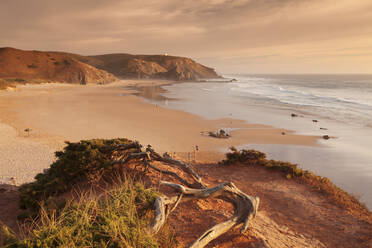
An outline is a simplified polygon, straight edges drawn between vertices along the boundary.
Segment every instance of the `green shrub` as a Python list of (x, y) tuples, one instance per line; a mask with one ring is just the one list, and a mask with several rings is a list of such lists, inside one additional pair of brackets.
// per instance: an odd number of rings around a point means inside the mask
[(129, 153), (140, 151), (140, 146), (137, 142), (133, 142), (127, 139), (114, 139), (110, 140), (96, 139), (72, 143), (66, 142), (67, 144), (63, 151), (56, 152), (57, 160), (52, 164), (48, 170), (35, 176), (36, 181), (22, 185), (19, 190), (20, 194), (20, 208), (27, 209), (33, 214), (37, 213), (40, 206), (40, 201), (51, 202), (53, 197), (61, 194), (71, 189), (73, 185), (78, 182), (92, 180), (100, 175), (113, 169), (111, 161), (112, 154), (117, 147), (121, 145), (126, 145), (133, 144), (125, 152)]
[[(246, 150), (244, 149), (239, 151), (234, 147), (230, 147), (231, 152), (226, 153), (226, 159), (219, 163), (227, 165), (233, 164), (240, 163), (248, 165), (257, 165), (265, 167), (274, 170), (282, 172), (288, 180), (294, 177), (304, 177), (308, 178), (317, 177), (310, 172), (297, 167), (299, 165), (277, 160), (270, 160), (266, 159), (266, 154), (259, 151), (253, 150)], [(325, 178), (319, 177), (319, 180), (326, 182), (329, 179)]]
[[(105, 192), (99, 197), (93, 192), (82, 194), (79, 199), (68, 203), (58, 215), (49, 212), (42, 206), (40, 213), (39, 225), (28, 233), (25, 239), (18, 239), (10, 233), (7, 228), (3, 228), (4, 242), (4, 247), (11, 248), (54, 247), (95, 247), (99, 248), (114, 247), (124, 247), (128, 248), (141, 247), (171, 247), (175, 247), (175, 239), (168, 239), (164, 244), (164, 238), (159, 236), (153, 235), (146, 230), (153, 215), (152, 208), (155, 200), (160, 194), (151, 189), (147, 189), (140, 183), (135, 183), (129, 179), (125, 179), (120, 182), (111, 189)], [(173, 236), (163, 232), (162, 236)]]
[(315, 175), (309, 171), (298, 168), (298, 165), (287, 162), (275, 160), (266, 160), (266, 154), (255, 150), (242, 150), (238, 151), (235, 147), (230, 147), (231, 152), (226, 153), (226, 159), (219, 163), (223, 165), (233, 165), (238, 163), (250, 166), (261, 166), (271, 170), (279, 171), (281, 173), (289, 180), (294, 179), (299, 182), (308, 184), (315, 190), (323, 194), (339, 206), (340, 206), (360, 216), (362, 215), (369, 216), (369, 212), (363, 203), (361, 203), (354, 197), (333, 184), (328, 178)]
[(220, 163), (225, 164), (245, 163), (254, 163), (254, 164), (258, 163), (262, 161), (266, 158), (266, 154), (255, 150), (243, 150), (239, 151), (234, 147), (230, 147), (231, 152), (226, 153), (226, 160), (221, 161)]

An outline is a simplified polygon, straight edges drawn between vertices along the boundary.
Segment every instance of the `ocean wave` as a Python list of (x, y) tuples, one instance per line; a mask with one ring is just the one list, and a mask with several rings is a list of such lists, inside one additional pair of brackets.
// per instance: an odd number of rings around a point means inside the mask
[(205, 88), (200, 88), (204, 91), (208, 91), (211, 92), (215, 91), (213, 89)]
[(302, 89), (288, 89), (281, 85), (267, 84), (257, 83), (256, 81), (253, 83), (236, 83), (229, 89), (233, 92), (241, 93), (246, 94), (254, 94), (260, 96), (265, 97), (289, 104), (322, 107), (332, 106), (337, 108), (337, 107), (342, 109), (347, 108), (352, 106), (349, 105), (354, 105), (359, 108), (372, 110), (372, 96), (370, 101), (362, 99), (331, 95), (332, 94), (327, 95), (327, 93), (323, 88), (323, 95), (309, 92)]

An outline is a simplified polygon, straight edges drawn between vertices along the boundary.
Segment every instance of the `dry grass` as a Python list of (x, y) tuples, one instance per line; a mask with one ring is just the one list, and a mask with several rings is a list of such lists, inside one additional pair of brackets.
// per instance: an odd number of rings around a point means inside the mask
[[(125, 139), (114, 139), (110, 140), (97, 139), (81, 141), (74, 143), (68, 143), (64, 150), (56, 153), (57, 159), (49, 169), (37, 175), (34, 182), (25, 184), (20, 187), (20, 207), (25, 210), (19, 218), (25, 225), (22, 237), (17, 237), (3, 225), (0, 240), (4, 240), (4, 247), (20, 248), (33, 247), (157, 247), (175, 247), (176, 241), (175, 236), (169, 225), (164, 227), (159, 234), (154, 235), (147, 231), (150, 221), (153, 217), (153, 206), (155, 199), (160, 193), (150, 188), (146, 188), (142, 182), (131, 177), (123, 171), (119, 172), (112, 163), (112, 158), (119, 148), (122, 155), (140, 151), (141, 144)], [(86, 189), (78, 191), (82, 187)]]
[(82, 193), (76, 198), (68, 202), (63, 209), (59, 211), (51, 208), (42, 202), (38, 217), (23, 229), (23, 234), (21, 238), (18, 238), (14, 235), (4, 226), (2, 233), (3, 233), (4, 247), (12, 248), (45, 247), (97, 247), (101, 248), (112, 247), (124, 247), (128, 248), (143, 247), (149, 248), (162, 247), (176, 247), (176, 241), (174, 233), (170, 228), (169, 225), (164, 227), (159, 234), (154, 235), (147, 231), (150, 222), (153, 217), (153, 204), (159, 193), (151, 189), (146, 189), (141, 182), (134, 182), (131, 178), (123, 177), (117, 181), (113, 187), (98, 194), (92, 190)]

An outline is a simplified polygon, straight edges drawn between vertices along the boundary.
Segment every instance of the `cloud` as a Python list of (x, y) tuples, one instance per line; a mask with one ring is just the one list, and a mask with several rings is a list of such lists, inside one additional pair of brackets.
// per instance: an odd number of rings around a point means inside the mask
[[(121, 52), (142, 53), (167, 53), (199, 58), (221, 70), (236, 70), (236, 64), (246, 61), (259, 62), (263, 60), (272, 65), (268, 70), (275, 70), (276, 57), (267, 54), (277, 54), (280, 58), (288, 60), (286, 69), (280, 64), (276, 64), (277, 70), (291, 72), (290, 63), (301, 63), (298, 57), (294, 58), (291, 54), (302, 54), (304, 65), (302, 70), (306, 71), (309, 59), (316, 60), (323, 56), (340, 56), (344, 47), (349, 57), (354, 53), (363, 55), (357, 47), (359, 43), (369, 41), (372, 33), (372, 2), (363, 0), (339, 0), (336, 5), (333, 0), (186, 0), (182, 1), (166, 0), (149, 0), (145, 1), (127, 0), (67, 0), (61, 1), (39, 0), (2, 0), (0, 11), (0, 46), (12, 46), (25, 49), (62, 50), (85, 54)], [(330, 71), (337, 70), (337, 62), (327, 65)], [(371, 66), (370, 72), (372, 72), (372, 62), (369, 55), (363, 61)], [(232, 63), (232, 57), (245, 59), (237, 59)], [(359, 66), (354, 62), (349, 67)]]

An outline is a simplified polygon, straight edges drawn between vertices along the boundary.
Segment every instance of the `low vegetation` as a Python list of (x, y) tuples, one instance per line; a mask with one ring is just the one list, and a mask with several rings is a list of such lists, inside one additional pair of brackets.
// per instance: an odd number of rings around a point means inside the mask
[(5, 78), (0, 78), (0, 90), (2, 90), (10, 88), (16, 88), (18, 84), (19, 85), (32, 84), (48, 83), (51, 82), (47, 80), (35, 79), (29, 79), (15, 78), (11, 78), (3, 79)]
[[(167, 224), (159, 233), (153, 234), (147, 230), (154, 213), (153, 208), (155, 199), (161, 194), (152, 189), (146, 187), (140, 182), (133, 179), (125, 173), (118, 175), (116, 166), (112, 162), (112, 157), (120, 150), (120, 157), (141, 151), (141, 145), (127, 139), (115, 139), (109, 140), (95, 139), (72, 143), (68, 142), (64, 150), (56, 153), (57, 160), (53, 163), (49, 169), (37, 175), (34, 182), (25, 184), (20, 187), (20, 207), (25, 210), (19, 217), (28, 227), (23, 230), (24, 235), (20, 237), (13, 234), (7, 227), (3, 226), (0, 240), (3, 240), (4, 247), (13, 248), (44, 247), (163, 247), (175, 247), (176, 243), (174, 233)], [(91, 189), (75, 196), (77, 188), (87, 182)], [(106, 182), (103, 187), (102, 182)], [(113, 187), (111, 182), (115, 182)]]
[(18, 238), (14, 235), (5, 227), (3, 227), (4, 243), (4, 247), (11, 248), (48, 247), (126, 247), (126, 248), (143, 247), (149, 248), (156, 247), (175, 247), (175, 239), (173, 233), (166, 228), (158, 235), (154, 235), (146, 230), (152, 218), (153, 214), (152, 208), (158, 193), (151, 189), (147, 189), (140, 183), (136, 183), (127, 178), (119, 183), (111, 189), (102, 193), (100, 198), (96, 193), (91, 192), (80, 195), (79, 199), (70, 201), (59, 213), (53, 212), (43, 206), (40, 210), (40, 214), (33, 227), (28, 230), (24, 238)]
[(368, 210), (364, 204), (360, 202), (357, 198), (349, 194), (333, 184), (328, 178), (324, 177), (318, 176), (306, 170), (299, 168), (298, 165), (287, 162), (275, 160), (270, 160), (266, 159), (266, 154), (255, 150), (238, 150), (234, 147), (230, 147), (231, 152), (226, 153), (226, 159), (219, 163), (223, 165), (228, 165), (241, 164), (251, 166), (261, 166), (271, 170), (279, 171), (281, 173), (288, 179), (293, 179), (305, 184), (311, 185), (313, 189), (323, 194), (338, 205), (349, 210), (350, 212), (360, 216), (364, 215), (369, 217), (370, 215)]
[(30, 183), (25, 184), (20, 187), (20, 208), (29, 211), (31, 216), (38, 212), (41, 201), (50, 202), (54, 197), (62, 194), (70, 190), (77, 182), (86, 181), (93, 181), (97, 180), (106, 173), (112, 171), (114, 167), (111, 162), (111, 157), (116, 149), (125, 149), (128, 154), (140, 151), (140, 145), (127, 139), (115, 139), (109, 140), (96, 139), (92, 140), (87, 140), (74, 143), (67, 142), (64, 151), (56, 152), (57, 160), (52, 164), (48, 170), (35, 176), (35, 181)]
[(6, 89), (9, 88), (15, 88), (17, 84), (22, 83), (24, 83), (24, 80), (22, 79), (0, 79), (0, 90)]
[[(141, 150), (142, 146), (138, 142), (120, 138), (108, 140), (101, 139), (85, 140), (74, 143), (66, 142), (67, 146), (61, 151), (56, 153), (57, 160), (46, 170), (35, 177), (35, 181), (21, 186), (19, 190), (20, 194), (20, 207), (25, 211), (18, 217), (24, 224), (21, 234), (16, 235), (4, 225), (0, 229), (0, 246), (8, 248), (55, 247), (96, 247), (100, 248), (117, 247), (177, 247), (175, 236), (168, 223), (156, 233), (149, 231), (150, 222), (154, 217), (154, 203), (160, 193), (150, 188), (146, 188), (142, 182), (135, 180), (119, 168), (113, 161), (128, 161), (132, 158), (141, 155), (150, 156)], [(300, 169), (296, 164), (274, 160), (268, 160), (265, 153), (254, 150), (238, 150), (232, 146), (231, 151), (226, 154), (226, 159), (219, 163), (224, 166), (231, 166), (239, 164), (246, 166), (259, 166), (282, 173), (288, 180), (293, 180), (310, 185), (315, 190), (325, 195), (334, 202), (360, 217), (370, 216), (368, 209), (355, 198), (334, 185), (326, 178), (315, 175), (308, 171)], [(164, 158), (154, 152), (153, 156), (164, 160)], [(82, 185), (89, 190), (76, 190)], [(157, 167), (149, 164), (153, 169)]]

